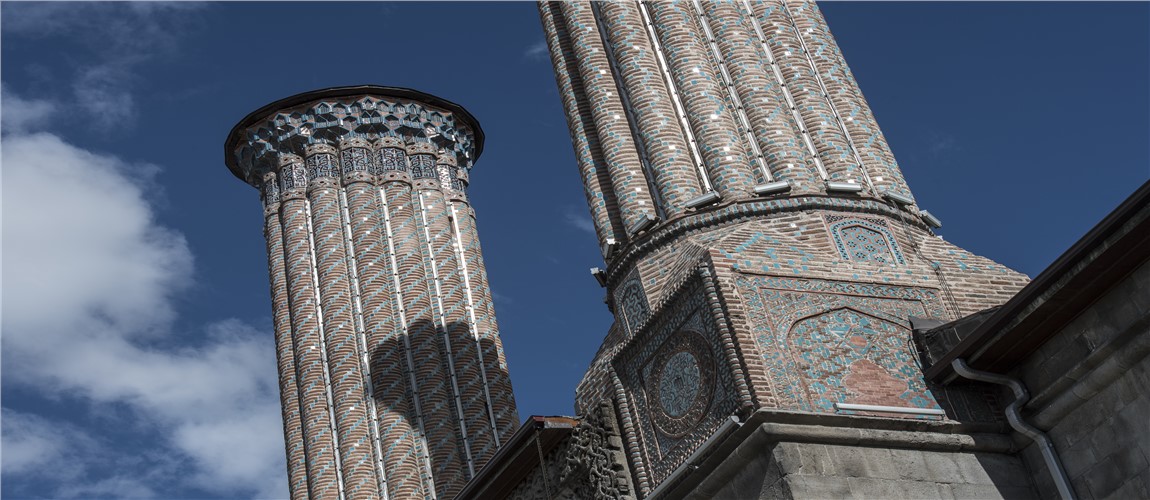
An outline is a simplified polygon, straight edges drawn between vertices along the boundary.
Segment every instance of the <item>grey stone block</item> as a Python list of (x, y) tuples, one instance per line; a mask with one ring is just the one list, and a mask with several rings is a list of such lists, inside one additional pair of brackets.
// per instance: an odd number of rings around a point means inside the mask
[(1059, 456), (1066, 470), (1068, 476), (1074, 478), (1079, 476), (1094, 466), (1097, 461), (1093, 454), (1088, 442), (1080, 441), (1074, 445), (1067, 448), (1060, 447), (1056, 447)]
[(1150, 472), (1141, 476), (1134, 477), (1128, 480), (1120, 487), (1105, 498), (1114, 500), (1145, 499), (1150, 498), (1150, 487), (1145, 479)]
[(991, 483), (1000, 486), (1013, 486), (1029, 488), (1031, 484), (1028, 471), (1018, 455), (1008, 455), (981, 453), (976, 456), (979, 464), (988, 477)]
[(851, 497), (851, 488), (846, 478), (817, 476), (787, 476), (784, 480), (793, 498), (797, 500), (802, 499), (838, 499)]
[(891, 449), (892, 464), (894, 467), (897, 475), (896, 479), (902, 480), (923, 481), (934, 480), (925, 464), (924, 453), (918, 450)]
[(1002, 488), (994, 485), (976, 484), (952, 484), (947, 486), (950, 491), (951, 496), (957, 500), (969, 500), (1004, 499), (1029, 499), (1033, 498), (1032, 492), (1027, 488), (1010, 487)]
[[(933, 482), (907, 481), (888, 480), (867, 478), (849, 478), (848, 481), (852, 498), (861, 499), (902, 499), (907, 498), (920, 499), (938, 498), (944, 494), (939, 485)], [(945, 492), (949, 495), (949, 489)]]
[[(922, 458), (926, 476), (931, 479), (936, 480), (942, 480), (945, 482), (969, 482), (962, 479), (962, 474), (961, 469), (956, 459), (951, 454), (935, 452), (922, 452)], [(989, 478), (985, 481), (976, 481), (977, 484), (989, 484)]]
[(842, 446), (827, 446), (828, 450), (833, 458), (835, 468), (841, 476), (852, 477), (868, 477), (867, 466), (867, 458), (861, 448)]
[(803, 469), (803, 463), (799, 448), (805, 445), (794, 443), (780, 442), (772, 448), (771, 453), (775, 462), (780, 470), (785, 474), (807, 474)]
[(1096, 498), (1103, 498), (1110, 495), (1114, 491), (1118, 489), (1127, 479), (1122, 472), (1118, 465), (1112, 457), (1109, 457), (1097, 464), (1083, 475), (1091, 493)]

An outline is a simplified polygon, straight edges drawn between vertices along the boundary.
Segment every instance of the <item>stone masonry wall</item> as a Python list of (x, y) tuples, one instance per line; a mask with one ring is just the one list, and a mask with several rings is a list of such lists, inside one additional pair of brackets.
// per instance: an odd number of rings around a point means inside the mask
[[(1150, 263), (1146, 263), (1129, 275), (1034, 353), (1012, 374), (1021, 378), (1034, 396), (1025, 416), (1037, 426), (1048, 431), (1077, 495), (1082, 499), (1125, 498), (1150, 498), (1150, 392), (1150, 324)], [(1057, 496), (1036, 445), (1026, 447), (1022, 455), (1033, 476), (1039, 495), (1045, 498)]]

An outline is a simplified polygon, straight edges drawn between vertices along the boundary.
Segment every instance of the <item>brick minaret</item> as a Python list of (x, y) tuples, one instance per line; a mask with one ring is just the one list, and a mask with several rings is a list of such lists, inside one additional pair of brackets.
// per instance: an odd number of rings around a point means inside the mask
[(459, 105), (419, 92), (399, 88), (360, 86), (311, 91), (274, 102), (248, 115), (232, 130), (225, 145), (226, 164), (237, 177), (262, 191), (291, 498), (452, 498), (517, 427), (518, 420), (478, 240), (475, 215), (466, 196), (470, 168), (482, 151), (483, 135), (476, 120)]
[(951, 320), (1002, 303), (1027, 282), (1025, 276), (945, 242), (931, 231), (941, 223), (920, 209), (818, 8), (811, 1), (542, 2), (539, 7), (588, 202), (607, 268), (595, 274), (604, 283), (616, 321), (577, 392), (577, 411), (582, 414), (610, 401), (621, 419), (629, 467), (641, 497), (657, 489), (730, 415), (764, 411), (795, 412), (823, 417), (936, 418), (970, 421), (993, 420), (984, 403), (993, 396), (963, 394), (925, 384), (911, 340), (911, 317)]

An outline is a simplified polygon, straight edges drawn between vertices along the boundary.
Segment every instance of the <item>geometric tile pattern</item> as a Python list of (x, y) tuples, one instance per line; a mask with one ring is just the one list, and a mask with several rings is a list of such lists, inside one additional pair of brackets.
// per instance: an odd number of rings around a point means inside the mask
[(882, 219), (862, 217), (851, 215), (828, 214), (824, 216), (829, 228), (834, 243), (841, 257), (845, 260), (892, 265), (906, 263), (886, 222)]
[(648, 317), (650, 313), (650, 307), (640, 279), (638, 266), (632, 270), (629, 277), (616, 289), (615, 305), (619, 308), (619, 314), (622, 318), (629, 334), (634, 335), (639, 327)]
[(908, 316), (943, 317), (942, 305), (937, 289), (826, 280), (743, 275), (739, 274), (734, 284), (745, 299), (751, 331), (781, 408), (834, 413), (833, 403), (844, 402), (926, 408), (937, 408), (937, 403), (925, 387), (912, 345)]
[(700, 276), (696, 274), (662, 310), (656, 312), (655, 319), (633, 337), (614, 359), (613, 366), (622, 384), (638, 430), (640, 447), (652, 484), (657, 484), (684, 461), (739, 405), (732, 373), (726, 360), (712, 307)]

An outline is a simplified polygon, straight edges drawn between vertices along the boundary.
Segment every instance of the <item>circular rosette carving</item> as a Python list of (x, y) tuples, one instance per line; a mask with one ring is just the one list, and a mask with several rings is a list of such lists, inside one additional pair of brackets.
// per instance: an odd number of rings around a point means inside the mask
[(714, 373), (714, 361), (707, 341), (697, 333), (689, 331), (679, 331), (670, 337), (652, 359), (652, 368), (648, 391), (651, 397), (652, 421), (659, 431), (673, 437), (683, 436), (692, 429), (703, 417), (710, 404), (713, 393)]

